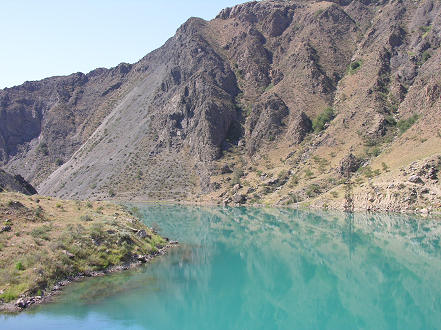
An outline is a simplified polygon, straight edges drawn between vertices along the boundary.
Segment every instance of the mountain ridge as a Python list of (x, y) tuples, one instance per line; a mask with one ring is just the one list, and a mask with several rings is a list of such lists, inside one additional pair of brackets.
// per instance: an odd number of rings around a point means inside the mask
[[(400, 178), (400, 171), (416, 160), (429, 163), (440, 154), (440, 107), (441, 83), (436, 73), (440, 71), (440, 2), (427, 0), (416, 3), (409, 1), (271, 1), (249, 2), (222, 10), (211, 22), (191, 17), (164, 45), (133, 64), (123, 63), (112, 69), (96, 69), (89, 73), (51, 78), (0, 91), (0, 124), (0, 154), (0, 161), (6, 170), (19, 173), (38, 186), (40, 192), (65, 198), (173, 199), (178, 200), (289, 204), (305, 203), (318, 206), (343, 207), (343, 180), (337, 169), (350, 153), (355, 155), (362, 166), (353, 174), (357, 207), (388, 209), (438, 207), (438, 182), (424, 182), (435, 197), (427, 199), (424, 193), (418, 193), (415, 202), (402, 204), (399, 196), (393, 197), (387, 206), (378, 196), (397, 193), (393, 188), (386, 188), (371, 202), (357, 202), (377, 189), (376, 182), (402, 180), (407, 188), (407, 178)], [(225, 166), (235, 173), (222, 173)], [(439, 168), (434, 159), (433, 169)]]

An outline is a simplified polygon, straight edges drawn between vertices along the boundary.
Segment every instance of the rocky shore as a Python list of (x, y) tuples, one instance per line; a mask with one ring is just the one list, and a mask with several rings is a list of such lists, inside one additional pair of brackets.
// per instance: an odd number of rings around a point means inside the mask
[(131, 262), (123, 265), (113, 266), (101, 271), (95, 271), (83, 273), (70, 277), (58, 282), (49, 290), (43, 291), (41, 295), (29, 296), (24, 295), (20, 297), (14, 302), (4, 303), (0, 303), (0, 312), (9, 313), (16, 313), (21, 312), (35, 305), (51, 302), (55, 296), (61, 293), (64, 287), (74, 282), (80, 281), (88, 278), (109, 275), (113, 273), (129, 270), (150, 262), (154, 259), (161, 256), (166, 255), (168, 250), (178, 245), (178, 241), (169, 241), (167, 245), (152, 254), (144, 255), (134, 255)]
[(132, 268), (148, 262), (157, 257), (165, 254), (170, 247), (174, 246), (178, 243), (159, 236), (155, 230), (147, 226), (136, 217), (136, 211), (116, 204), (107, 202), (73, 201), (60, 200), (38, 195), (28, 196), (18, 193), (2, 192), (0, 196), (0, 213), (2, 221), (0, 228), (0, 312), (18, 312), (30, 306), (48, 301), (68, 283), (88, 277), (100, 276), (114, 272)]

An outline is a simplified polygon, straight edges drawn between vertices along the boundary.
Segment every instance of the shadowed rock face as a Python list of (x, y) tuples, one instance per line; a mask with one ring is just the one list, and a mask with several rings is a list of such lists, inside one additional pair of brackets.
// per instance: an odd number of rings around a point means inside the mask
[(211, 175), (216, 169), (215, 162), (223, 157), (224, 148), (239, 143), (248, 158), (285, 144), (294, 150), (312, 130), (312, 121), (329, 106), (334, 108), (336, 117), (308, 150), (309, 158), (319, 146), (346, 150), (372, 140), (381, 140), (391, 132), (393, 121), (419, 113), (418, 125), (434, 130), (441, 125), (439, 114), (441, 84), (437, 73), (440, 69), (440, 2), (428, 0), (419, 2), (401, 1), (346, 1), (255, 1), (225, 9), (211, 22), (192, 17), (161, 47), (134, 64), (122, 64), (112, 69), (97, 69), (87, 74), (78, 73), (63, 77), (53, 77), (0, 91), (0, 163), (6, 169), (20, 174), (38, 186), (41, 193), (74, 198), (94, 198), (146, 196), (153, 192), (170, 191), (170, 198), (208, 189)]
[(16, 175), (14, 176), (0, 169), (0, 192), (6, 191), (13, 192), (17, 192), (22, 193), (28, 195), (33, 195), (38, 193), (33, 186), (24, 180), (24, 178), (20, 175)]

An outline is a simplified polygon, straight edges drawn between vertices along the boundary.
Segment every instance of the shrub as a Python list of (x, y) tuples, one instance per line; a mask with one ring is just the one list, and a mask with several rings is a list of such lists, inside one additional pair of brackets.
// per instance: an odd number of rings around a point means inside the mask
[(295, 175), (294, 174), (291, 178), (289, 185), (291, 187), (297, 186), (299, 182), (299, 178)]
[(241, 169), (235, 169), (233, 173), (231, 184), (233, 185), (240, 184), (240, 179), (244, 174), (243, 170)]
[(327, 107), (325, 110), (314, 119), (312, 125), (315, 132), (319, 132), (323, 130), (326, 124), (334, 119), (335, 116), (334, 111), (332, 107)]
[(305, 172), (305, 177), (308, 178), (312, 178), (314, 177), (314, 173), (308, 168), (306, 170), (305, 168), (304, 174)]
[(59, 158), (57, 158), (55, 162), (56, 165), (59, 166), (63, 165), (63, 160), (62, 160)]
[(430, 32), (432, 27), (430, 26), (420, 26), (419, 29), (421, 32), (422, 33), (423, 33), (422, 37), (425, 38), (426, 38), (429, 33)]
[(279, 175), (277, 176), (280, 181), (285, 182), (289, 179), (289, 172), (285, 170), (283, 170), (277, 174)]
[(37, 151), (41, 153), (46, 156), (50, 153), (49, 152), (47, 144), (45, 142), (41, 142), (43, 143), (40, 143), (37, 149)]
[(306, 190), (306, 195), (309, 197), (314, 197), (320, 194), (321, 192), (321, 187), (317, 184), (312, 184), (308, 186)]
[(397, 126), (401, 134), (402, 134), (405, 132), (418, 120), (419, 116), (416, 114), (406, 119), (402, 119), (398, 121)]
[(17, 262), (15, 266), (16, 269), (20, 271), (24, 270), (25, 268), (22, 263), (23, 262)]
[(35, 213), (34, 213), (37, 218), (41, 218), (43, 215), (43, 210), (41, 206), (39, 206), (35, 209)]
[(431, 56), (430, 52), (427, 50), (423, 52), (422, 57), (422, 61), (423, 63), (427, 61)]
[(300, 202), (302, 201), (300, 197), (297, 195), (291, 192), (289, 194), (288, 192), (289, 200), (288, 199), (287, 204), (291, 204)]
[(369, 157), (378, 157), (381, 153), (381, 148), (377, 146), (370, 148), (366, 148), (366, 155)]
[(92, 221), (92, 219), (90, 215), (82, 215), (80, 218), (81, 221)]
[(352, 62), (349, 66), (348, 70), (349, 74), (353, 74), (355, 73), (361, 68), (362, 62), (361, 60), (357, 60), (357, 61)]
[(272, 83), (271, 83), (265, 88), (264, 92), (265, 90), (265, 92), (268, 91), (274, 87), (274, 84)]
[(45, 240), (50, 240), (50, 238), (48, 232), (49, 232), (53, 229), (51, 227), (47, 225), (43, 225), (43, 226), (36, 228), (33, 231), (32, 229), (31, 236), (33, 236), (35, 238), (39, 238)]

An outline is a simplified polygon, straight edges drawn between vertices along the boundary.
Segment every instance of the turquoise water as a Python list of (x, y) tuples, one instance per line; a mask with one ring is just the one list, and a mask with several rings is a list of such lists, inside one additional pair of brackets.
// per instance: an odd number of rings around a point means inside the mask
[(181, 246), (150, 264), (133, 271), (88, 280), (69, 286), (55, 303), (39, 307), (17, 316), (0, 316), (0, 329), (267, 329), (441, 329), (441, 224), (435, 220), (418, 219), (404, 216), (368, 215), (358, 214), (351, 217), (339, 214), (281, 209), (156, 206), (138, 205), (146, 224), (158, 228), (163, 235), (181, 241)]

